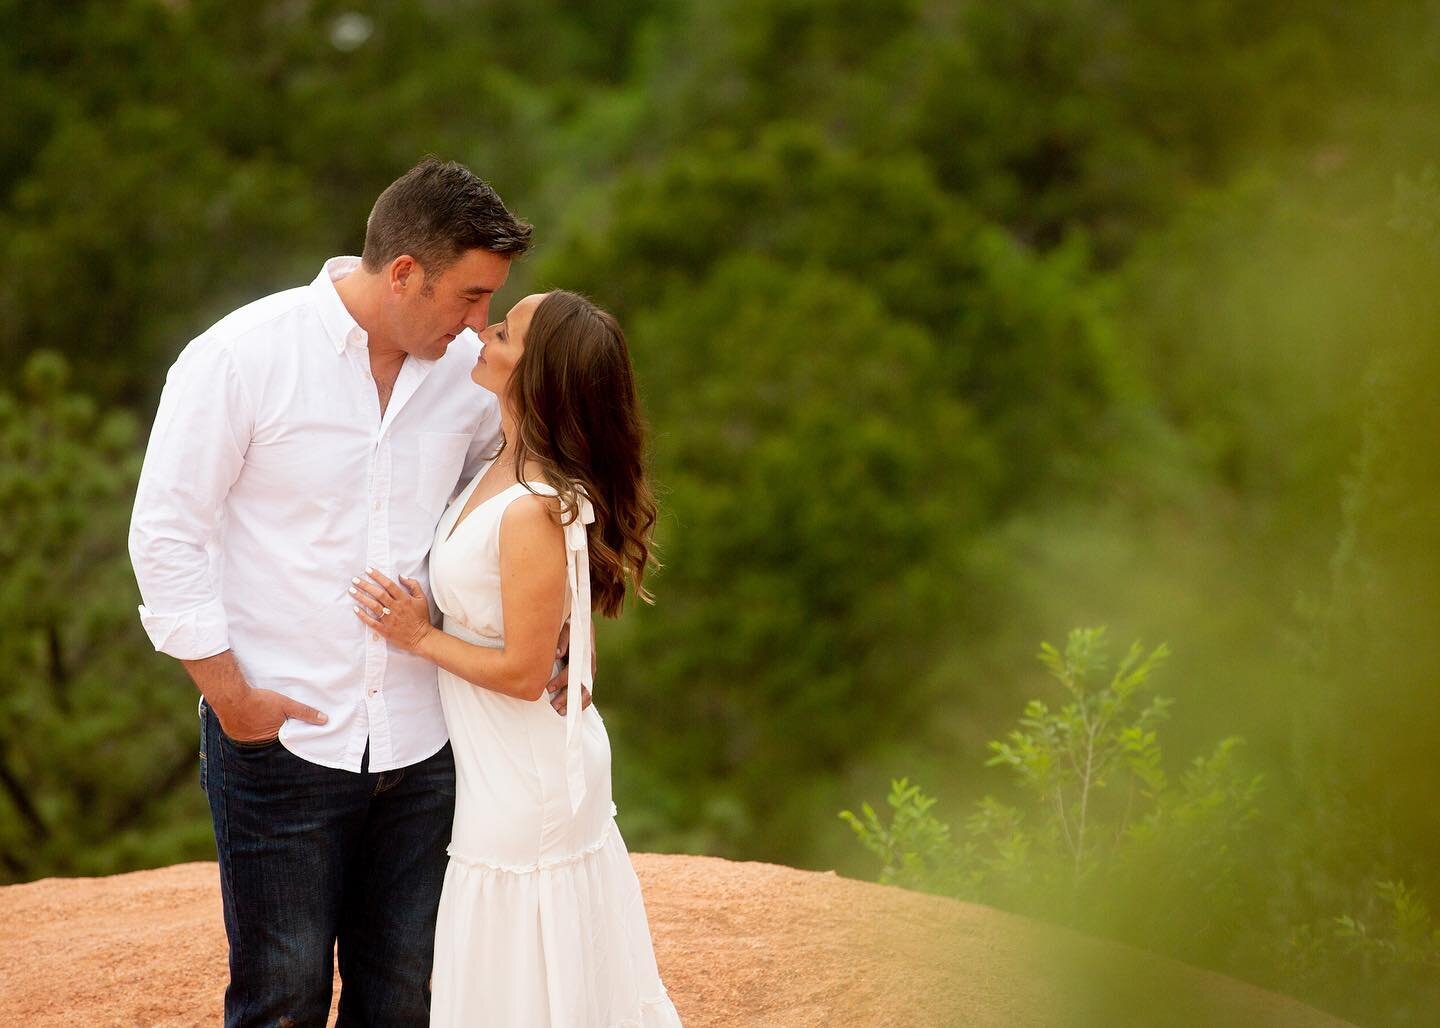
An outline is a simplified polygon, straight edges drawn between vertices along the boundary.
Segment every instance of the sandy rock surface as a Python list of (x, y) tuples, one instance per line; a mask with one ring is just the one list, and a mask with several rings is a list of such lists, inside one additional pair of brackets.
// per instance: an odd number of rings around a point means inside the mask
[[(662, 974), (686, 1026), (810, 1026), (1225, 1025), (1335, 1026), (1343, 1023), (1292, 1000), (1225, 977), (987, 908), (812, 872), (712, 858), (635, 854)], [(0, 889), (0, 1026), (182, 1026), (219, 1024), (226, 973), (226, 953), (215, 864), (195, 863), (98, 879), (50, 879)]]

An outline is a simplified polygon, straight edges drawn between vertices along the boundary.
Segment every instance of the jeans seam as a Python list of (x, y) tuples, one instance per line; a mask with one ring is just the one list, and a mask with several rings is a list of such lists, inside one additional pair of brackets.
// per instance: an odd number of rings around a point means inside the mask
[[(219, 838), (223, 835), (224, 859), (221, 863), (221, 872), (225, 879), (224, 886), (227, 892), (233, 897), (235, 893), (233, 874), (227, 798), (226, 793), (226, 780), (228, 776), (224, 764), (223, 752), (220, 757), (221, 765), (221, 773), (218, 792), (217, 835), (217, 843), (221, 843)], [(223, 747), (212, 747), (208, 731), (209, 725), (208, 719), (214, 716), (207, 706), (207, 748), (223, 749)], [(217, 722), (217, 734), (219, 734)]]
[(405, 768), (397, 769), (395, 780), (386, 784), (385, 779), (385, 773), (381, 773), (377, 781), (376, 788), (373, 795), (377, 796), (399, 785), (405, 779)]
[(199, 714), (200, 728), (199, 765), (200, 783), (203, 791), (208, 795), (208, 755), (209, 745), (208, 734), (204, 711)]

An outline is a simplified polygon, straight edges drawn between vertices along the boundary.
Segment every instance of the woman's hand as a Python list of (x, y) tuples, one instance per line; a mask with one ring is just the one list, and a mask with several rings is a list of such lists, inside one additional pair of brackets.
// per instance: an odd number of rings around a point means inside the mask
[(398, 585), (373, 568), (366, 571), (369, 580), (353, 577), (350, 594), (356, 600), (355, 613), (363, 622), (397, 648), (416, 653), (425, 639), (435, 629), (430, 620), (429, 603), (416, 580), (401, 578), (402, 585)]

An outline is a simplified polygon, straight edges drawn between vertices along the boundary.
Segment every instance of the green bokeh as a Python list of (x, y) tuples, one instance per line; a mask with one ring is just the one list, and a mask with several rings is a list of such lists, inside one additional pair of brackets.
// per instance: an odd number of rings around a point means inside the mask
[(632, 848), (695, 851), (873, 876), (876, 866), (835, 816), (907, 775), (939, 798), (934, 812), (959, 826), (985, 794), (1016, 799), (986, 747), (1052, 687), (1032, 654), (1076, 626), (1107, 624), (1115, 641), (1168, 642), (1164, 767), (1173, 776), (1229, 735), (1246, 739), (1235, 759), (1264, 780), (1235, 892), (1241, 927), (1217, 934), (1203, 900), (1171, 911), (1205, 946), (1166, 941), (1120, 904), (1112, 922), (1089, 925), (1300, 996), (1363, 1023), (1432, 1023), (1426, 950), (1336, 942), (1336, 918), (1351, 916), (1393, 943), (1394, 881), (1440, 907), (1436, 671), (1440, 664), (1440, 360), (1439, 3), (1032, 0), (995, 5), (954, 0), (590, 0), (576, 3), (94, 2), (42, 7), (0, 0), (0, 359), (0, 707), (0, 880), (106, 873), (213, 854), (194, 770), (194, 690), (140, 632), (124, 539), (135, 472), (165, 370), (187, 340), (246, 299), (308, 280), (328, 255), (358, 252), (370, 202), (423, 152), (465, 160), (537, 227), (538, 253), (516, 268), (499, 306), (549, 284), (585, 289), (622, 318), (640, 373), (662, 506), (657, 603), (602, 627), (599, 665), (623, 825)]

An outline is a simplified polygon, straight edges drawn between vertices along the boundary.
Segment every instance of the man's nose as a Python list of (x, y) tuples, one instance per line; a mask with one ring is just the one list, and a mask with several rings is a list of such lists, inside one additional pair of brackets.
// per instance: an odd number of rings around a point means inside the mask
[(464, 323), (478, 334), (488, 325), (489, 298), (487, 297), (470, 305)]

